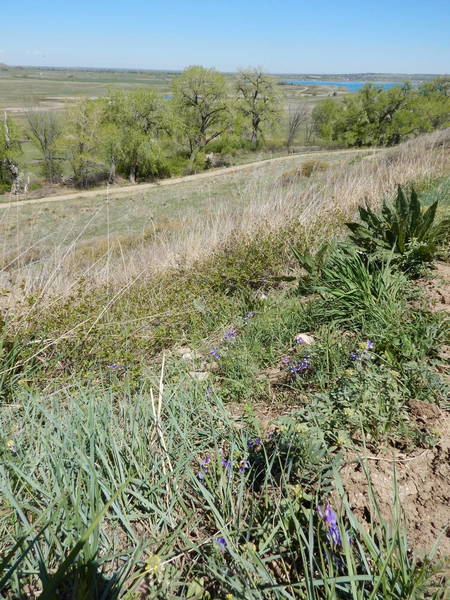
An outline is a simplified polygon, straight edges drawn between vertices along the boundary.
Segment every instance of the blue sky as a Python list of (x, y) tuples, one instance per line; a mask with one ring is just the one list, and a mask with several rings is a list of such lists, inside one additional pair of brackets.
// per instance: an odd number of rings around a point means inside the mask
[(260, 66), (271, 72), (288, 73), (399, 72), (408, 73), (450, 73), (450, 0), (318, 0), (272, 0), (167, 0), (163, 1), (143, 0), (18, 0), (14, 1), (0, 0), (2, 25), (0, 40), (0, 63), (30, 65), (178, 69), (194, 64), (201, 64), (230, 72), (240, 67)]

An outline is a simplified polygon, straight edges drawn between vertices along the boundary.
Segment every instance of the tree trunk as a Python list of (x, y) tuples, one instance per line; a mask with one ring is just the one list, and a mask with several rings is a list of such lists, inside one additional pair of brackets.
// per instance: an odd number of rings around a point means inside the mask
[(136, 182), (136, 167), (134, 166), (130, 168), (129, 177), (129, 179), (130, 183), (135, 184)]
[(252, 130), (251, 141), (251, 145), (253, 149), (256, 149), (257, 145), (258, 137), (258, 133), (256, 129), (254, 129)]
[(110, 163), (110, 167), (108, 181), (109, 184), (113, 184), (115, 183), (116, 173), (116, 166), (115, 161), (113, 158)]
[(23, 192), (25, 188), (25, 181), (23, 172), (21, 172), (19, 166), (15, 163), (9, 159), (4, 159), (4, 164), (6, 168), (10, 174), (12, 182), (11, 185), (11, 193), (15, 195), (19, 194)]
[(194, 171), (194, 164), (199, 150), (196, 146), (191, 152), (189, 159), (188, 170), (189, 173), (193, 173)]

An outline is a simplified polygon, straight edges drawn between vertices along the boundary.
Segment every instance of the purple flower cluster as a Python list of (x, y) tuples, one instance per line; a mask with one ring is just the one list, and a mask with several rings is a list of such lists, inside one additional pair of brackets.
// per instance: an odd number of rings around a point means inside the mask
[(235, 329), (231, 329), (224, 334), (223, 339), (226, 340), (232, 339), (236, 337), (237, 333), (237, 330)]
[(361, 345), (362, 349), (363, 350), (359, 353), (354, 351), (350, 353), (350, 357), (354, 360), (369, 360), (374, 358), (374, 356), (368, 352), (373, 349), (374, 349), (375, 345), (374, 342), (368, 339), (365, 343)]
[(326, 531), (327, 538), (330, 544), (335, 548), (342, 546), (342, 541), (339, 528), (337, 521), (337, 515), (333, 510), (330, 505), (326, 505), (324, 512), (318, 505), (317, 512), (323, 521)]
[(311, 367), (311, 360), (309, 356), (305, 356), (298, 360), (291, 361), (289, 358), (285, 357), (280, 360), (287, 368), (288, 372), (295, 376), (299, 376), (306, 371)]
[(126, 368), (122, 365), (115, 363), (110, 363), (105, 366), (111, 370), (116, 371), (121, 370)]
[(255, 313), (253, 311), (249, 311), (242, 319), (244, 323), (247, 323), (250, 319), (254, 317)]
[(253, 449), (261, 445), (261, 440), (260, 438), (256, 438), (253, 440), (248, 440), (247, 442), (247, 446), (249, 449)]
[(213, 348), (209, 352), (214, 358), (219, 359), (221, 358), (221, 354), (219, 353), (217, 349)]
[(229, 470), (233, 469), (232, 468), (232, 462), (229, 460), (225, 458), (222, 458), (221, 461), (222, 466), (226, 469)]
[(197, 474), (197, 478), (202, 481), (206, 480), (205, 479), (205, 474), (209, 473), (208, 472), (208, 466), (211, 461), (211, 458), (212, 457), (208, 456), (202, 460), (200, 464), (200, 470)]

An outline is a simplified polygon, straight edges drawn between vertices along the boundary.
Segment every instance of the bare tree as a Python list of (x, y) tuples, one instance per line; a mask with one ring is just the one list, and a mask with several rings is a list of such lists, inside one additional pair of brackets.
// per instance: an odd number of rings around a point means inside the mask
[(61, 161), (57, 154), (56, 147), (56, 143), (62, 133), (62, 127), (58, 116), (49, 111), (31, 111), (26, 114), (32, 142), (40, 151), (42, 155), (42, 173), (47, 180), (53, 183), (59, 180), (62, 172)]
[(302, 128), (305, 129), (306, 127), (310, 112), (308, 108), (304, 105), (299, 105), (295, 106), (289, 106), (288, 113), (287, 132), (287, 136), (286, 145), (289, 153), (292, 151), (292, 146), (296, 136)]

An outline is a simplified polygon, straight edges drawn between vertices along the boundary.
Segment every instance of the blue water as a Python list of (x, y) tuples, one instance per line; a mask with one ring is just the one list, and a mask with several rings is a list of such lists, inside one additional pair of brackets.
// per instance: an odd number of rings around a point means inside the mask
[(350, 92), (356, 92), (360, 90), (366, 83), (371, 83), (385, 90), (403, 84), (399, 83), (390, 83), (372, 82), (350, 81), (329, 81), (319, 80), (313, 79), (315, 80), (287, 80), (285, 83), (293, 85), (331, 85), (340, 87), (344, 87)]

